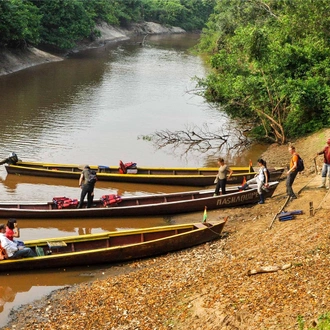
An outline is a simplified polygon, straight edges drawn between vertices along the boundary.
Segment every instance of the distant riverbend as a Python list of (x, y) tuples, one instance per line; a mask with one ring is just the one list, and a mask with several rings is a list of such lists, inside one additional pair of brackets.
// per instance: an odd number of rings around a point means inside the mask
[[(159, 34), (170, 34), (185, 33), (185, 30), (178, 27), (166, 27), (156, 23), (150, 22), (145, 22), (141, 23), (134, 23), (127, 29), (111, 26), (105, 23), (101, 24), (97, 27), (101, 34), (102, 35), (93, 42), (87, 41), (82, 41), (70, 52), (75, 52), (91, 48), (95, 48), (104, 46), (107, 43), (124, 41), (137, 36), (142, 36), (141, 43), (143, 42), (143, 36)], [(38, 65), (49, 62), (60, 61), (64, 59), (64, 56), (58, 56), (41, 50), (34, 47), (28, 47), (25, 49), (12, 49), (4, 48), (0, 49), (0, 76), (12, 73), (29, 67)]]

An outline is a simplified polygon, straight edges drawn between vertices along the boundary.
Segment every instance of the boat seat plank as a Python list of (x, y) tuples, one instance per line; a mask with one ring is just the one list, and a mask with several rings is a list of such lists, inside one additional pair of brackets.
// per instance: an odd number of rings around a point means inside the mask
[(205, 228), (205, 225), (202, 223), (198, 223), (194, 225), (198, 228)]
[(66, 242), (62, 241), (53, 241), (51, 242), (47, 242), (47, 244), (50, 249), (53, 248), (59, 248), (67, 246)]

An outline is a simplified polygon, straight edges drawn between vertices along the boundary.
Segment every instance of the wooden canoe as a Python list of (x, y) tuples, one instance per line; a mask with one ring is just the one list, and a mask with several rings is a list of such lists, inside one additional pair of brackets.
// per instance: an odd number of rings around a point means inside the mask
[[(103, 181), (122, 182), (126, 182), (146, 184), (172, 185), (189, 186), (193, 186), (200, 187), (213, 185), (215, 177), (219, 168), (212, 167), (190, 168), (177, 168), (137, 167), (136, 172), (132, 174), (128, 173), (124, 174), (119, 173), (118, 166), (90, 165), (91, 169), (96, 170), (98, 180)], [(27, 175), (50, 177), (70, 179), (74, 179), (78, 180), (81, 173), (81, 165), (73, 164), (63, 164), (19, 161), (14, 165), (5, 165), (8, 174)], [(238, 184), (242, 183), (244, 177), (248, 180), (254, 177), (255, 173), (252, 167), (238, 167), (231, 167), (234, 172), (233, 176), (228, 180), (228, 184)], [(271, 173), (271, 180), (274, 181), (278, 180), (282, 174), (284, 168), (269, 169)]]
[(219, 238), (226, 222), (222, 220), (212, 223), (204, 223), (173, 225), (140, 229), (110, 232), (77, 236), (63, 237), (29, 241), (25, 241), (25, 245), (38, 252), (38, 256), (30, 258), (12, 259), (0, 261), (0, 272), (17, 271), (21, 271), (33, 269), (38, 269), (67, 267), (120, 262), (154, 256), (188, 248)]
[[(80, 209), (74, 208), (66, 208), (58, 209), (56, 204), (53, 201), (49, 202), (33, 203), (25, 202), (16, 203), (10, 202), (0, 202), (0, 218), (9, 218), (13, 217), (18, 219), (29, 218), (37, 219), (72, 218), (122, 217), (133, 216), (167, 215), (183, 213), (203, 211), (205, 206), (210, 210), (228, 207), (233, 207), (246, 204), (255, 203), (259, 202), (259, 197), (256, 185), (251, 185), (249, 189), (244, 191), (239, 191), (238, 187), (232, 186), (227, 188), (227, 192), (225, 195), (213, 196), (215, 190), (204, 190), (162, 194), (122, 197), (120, 202), (104, 207), (101, 200), (95, 200), (92, 208), (84, 208)], [(271, 182), (267, 193), (265, 191), (265, 198), (272, 196), (278, 184), (277, 180), (276, 182)]]

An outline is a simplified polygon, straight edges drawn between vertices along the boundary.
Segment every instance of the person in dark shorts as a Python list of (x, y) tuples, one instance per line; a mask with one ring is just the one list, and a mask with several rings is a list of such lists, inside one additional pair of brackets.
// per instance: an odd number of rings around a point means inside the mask
[(83, 203), (86, 196), (87, 194), (87, 208), (88, 208), (92, 207), (94, 195), (94, 188), (96, 180), (96, 173), (90, 169), (89, 165), (86, 165), (83, 170), (80, 176), (79, 181), (79, 186), (80, 186), (82, 190), (81, 191), (80, 201), (77, 207), (78, 208), (82, 208)]

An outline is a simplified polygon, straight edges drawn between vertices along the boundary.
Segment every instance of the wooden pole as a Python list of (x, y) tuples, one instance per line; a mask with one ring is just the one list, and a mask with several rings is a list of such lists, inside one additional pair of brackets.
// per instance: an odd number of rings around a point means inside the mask
[(317, 170), (316, 158), (314, 158), (315, 172), (316, 175), (318, 173)]
[(313, 216), (314, 215), (314, 211), (313, 202), (311, 202), (309, 203), (310, 207), (310, 216)]
[(285, 201), (285, 202), (280, 209), (275, 215), (270, 224), (268, 229), (270, 230), (271, 229), (274, 222), (278, 214), (282, 212), (282, 211), (287, 204), (290, 199), (290, 196), (288, 196), (286, 200)]

